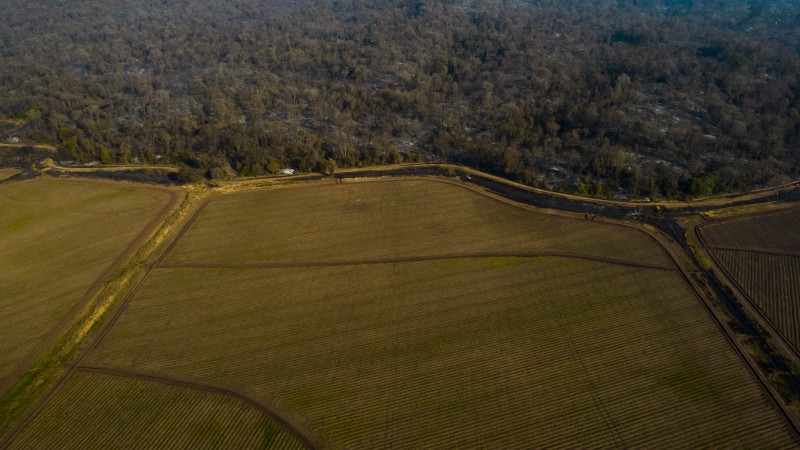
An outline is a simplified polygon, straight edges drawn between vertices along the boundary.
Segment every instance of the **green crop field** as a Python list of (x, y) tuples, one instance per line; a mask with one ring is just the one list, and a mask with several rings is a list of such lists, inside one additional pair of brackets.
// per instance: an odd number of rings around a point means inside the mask
[(800, 225), (800, 208), (783, 212), (729, 220), (701, 228), (703, 239), (717, 260), (742, 288), (765, 315), (796, 349), (800, 349)]
[(10, 377), (25, 358), (29, 356), (58, 325), (70, 309), (77, 305), (101, 276), (170, 201), (169, 193), (159, 189), (77, 180), (36, 179), (0, 185), (0, 386), (15, 382)]
[[(327, 448), (692, 447), (797, 448), (797, 438), (732, 348), (674, 264), (654, 240), (632, 228), (537, 213), (508, 205), (450, 183), (431, 180), (395, 180), (331, 185), (315, 184), (239, 192), (214, 197), (164, 259), (148, 276), (111, 327), (67, 381), (22, 430), (12, 444), (39, 446), (84, 438), (80, 427), (68, 427), (70, 414), (83, 415), (88, 404), (71, 411), (74, 379), (95, 366), (131, 376), (148, 374), (178, 383), (216, 386), (250, 395), (258, 404), (292, 423), (298, 439), (320, 443)], [(161, 407), (185, 408), (185, 398), (124, 406), (135, 433), (142, 433), (148, 416)], [(104, 445), (100, 436), (83, 442)], [(65, 435), (47, 434), (58, 425)], [(37, 441), (21, 441), (29, 435), (43, 436)]]
[(238, 193), (215, 199), (167, 258), (165, 263), (178, 265), (195, 263), (238, 264), (301, 261), (348, 261), (405, 257), (426, 257), (456, 253), (505, 252), (578, 252), (583, 254), (665, 266), (669, 263), (665, 253), (645, 235), (622, 227), (596, 225), (589, 221), (567, 219), (525, 211), (479, 195), (468, 195), (463, 188), (440, 182), (404, 180), (391, 182), (373, 182), (363, 186), (350, 184), (286, 188)]
[(10, 448), (52, 448), (56, 442), (59, 449), (112, 448), (253, 448), (300, 449), (302, 445), (258, 411), (236, 399), (213, 393), (135, 379), (80, 371), (71, 377), (55, 399), (49, 403), (36, 419), (12, 444)]
[(273, 269), (159, 269), (151, 278), (92, 357), (95, 363), (249, 388), (305, 421), (305, 426), (332, 448), (438, 447), (584, 446), (728, 446), (784, 447), (793, 443), (790, 433), (677, 272), (629, 267), (570, 258), (467, 259), (338, 267)]

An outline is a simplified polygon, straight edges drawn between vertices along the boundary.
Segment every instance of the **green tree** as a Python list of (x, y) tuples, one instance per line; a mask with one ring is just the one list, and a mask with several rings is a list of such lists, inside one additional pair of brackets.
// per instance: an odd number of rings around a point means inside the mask
[(279, 161), (275, 158), (271, 156), (270, 156), (267, 163), (266, 168), (267, 171), (272, 174), (277, 174), (279, 171), (281, 167)]
[(100, 152), (100, 162), (105, 165), (111, 164), (112, 162), (112, 158), (109, 150), (107, 147), (103, 147)]

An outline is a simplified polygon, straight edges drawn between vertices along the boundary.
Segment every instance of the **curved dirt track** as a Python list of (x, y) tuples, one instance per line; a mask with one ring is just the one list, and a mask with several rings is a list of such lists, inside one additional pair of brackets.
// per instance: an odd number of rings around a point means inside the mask
[(72, 326), (77, 317), (94, 295), (99, 291), (102, 286), (119, 268), (123, 263), (135, 253), (148, 237), (167, 216), (178, 201), (178, 196), (175, 190), (157, 186), (151, 186), (143, 185), (136, 188), (154, 190), (167, 193), (169, 197), (169, 201), (123, 250), (107, 268), (95, 280), (87, 289), (81, 298), (64, 315), (54, 327), (50, 330), (18, 365), (16, 369), (10, 374), (7, 381), (0, 386), (0, 395), (5, 394), (36, 362), (49, 347)]
[(265, 269), (348, 266), (357, 265), (391, 264), (460, 259), (511, 258), (523, 258), (554, 257), (587, 260), (637, 268), (673, 271), (677, 268), (606, 258), (574, 253), (554, 252), (479, 252), (477, 253), (458, 253), (424, 256), (417, 256), (390, 258), (332, 261), (299, 261), (277, 262), (230, 264), (196, 263), (172, 264), (160, 264), (158, 268), (214, 269)]
[(87, 366), (77, 366), (76, 370), (113, 376), (129, 378), (152, 382), (223, 395), (235, 398), (258, 410), (284, 428), (309, 449), (322, 449), (323, 447), (320, 441), (310, 433), (304, 430), (293, 420), (286, 415), (243, 392), (212, 384), (191, 380), (181, 379), (160, 374), (154, 374), (131, 370), (126, 370), (109, 367)]

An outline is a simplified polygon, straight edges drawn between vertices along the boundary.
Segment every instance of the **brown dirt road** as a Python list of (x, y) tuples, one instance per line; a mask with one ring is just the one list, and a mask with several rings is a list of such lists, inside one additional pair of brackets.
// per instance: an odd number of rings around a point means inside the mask
[(0, 147), (11, 148), (19, 148), (30, 147), (42, 150), (46, 150), (52, 152), (56, 152), (57, 148), (51, 145), (41, 144), (20, 144), (0, 143)]
[(128, 171), (150, 169), (164, 170), (170, 172), (177, 172), (178, 168), (174, 166), (162, 165), (100, 165), (91, 167), (69, 166), (57, 165), (51, 158), (47, 158), (42, 162), (46, 169), (55, 169), (60, 171), (81, 173), (92, 172), (115, 171)]
[(525, 258), (554, 257), (579, 259), (638, 268), (673, 271), (677, 269), (671, 267), (633, 262), (603, 257), (599, 257), (576, 253), (554, 252), (478, 252), (474, 253), (452, 253), (437, 255), (353, 260), (333, 261), (299, 261), (229, 264), (198, 263), (162, 264), (157, 268), (215, 269), (247, 269), (251, 268), (256, 269), (302, 268), (307, 267), (326, 267), (404, 263), (460, 259), (513, 258)]

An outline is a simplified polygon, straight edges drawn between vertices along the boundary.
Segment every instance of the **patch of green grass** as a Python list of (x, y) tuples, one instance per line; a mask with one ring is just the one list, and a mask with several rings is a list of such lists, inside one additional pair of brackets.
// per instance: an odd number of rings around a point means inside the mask
[(525, 262), (526, 258), (510, 257), (492, 257), (488, 259), (489, 261), (494, 268), (501, 268), (515, 265), (520, 264)]
[(273, 423), (269, 422), (265, 424), (263, 432), (262, 448), (266, 449), (271, 447), (274, 442), (278, 437), (282, 430)]
[(31, 216), (27, 215), (20, 217), (16, 218), (4, 228), (4, 231), (9, 232), (17, 232), (21, 230), (28, 225), (33, 222), (34, 218)]

